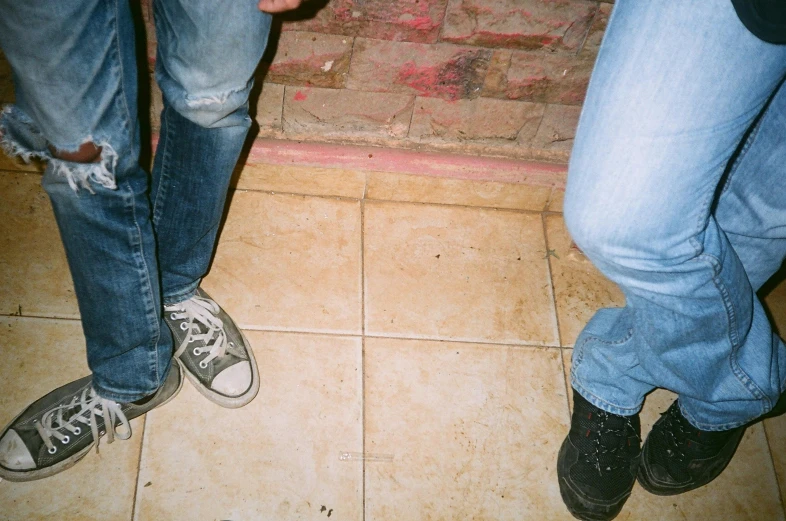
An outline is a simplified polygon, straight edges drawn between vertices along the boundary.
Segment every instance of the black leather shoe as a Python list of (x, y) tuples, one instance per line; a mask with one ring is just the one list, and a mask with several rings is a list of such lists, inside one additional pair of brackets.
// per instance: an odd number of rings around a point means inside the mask
[(608, 521), (617, 516), (630, 494), (635, 481), (640, 458), (640, 423), (638, 415), (630, 416), (619, 416), (604, 411), (594, 406), (574, 391), (574, 407), (570, 430), (560, 449), (557, 466), (560, 490), (564, 502), (571, 514), (578, 519), (593, 521)]
[(704, 431), (692, 426), (682, 414), (676, 400), (654, 425), (644, 444), (638, 475), (638, 480), (642, 487), (655, 495), (677, 495), (703, 486), (714, 480), (725, 468), (731, 460), (745, 431), (746, 425), (723, 431)]

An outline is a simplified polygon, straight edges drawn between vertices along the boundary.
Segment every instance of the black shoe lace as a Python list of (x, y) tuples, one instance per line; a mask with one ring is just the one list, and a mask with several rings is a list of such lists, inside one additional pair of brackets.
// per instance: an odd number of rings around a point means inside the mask
[[(630, 464), (631, 439), (635, 437), (637, 450), (641, 439), (629, 417), (612, 416), (603, 410), (598, 410), (589, 414), (587, 419), (591, 422), (596, 415), (596, 426), (587, 428), (585, 437), (590, 438), (593, 446), (591, 451), (584, 453), (584, 461), (594, 467), (601, 476), (606, 472), (612, 472), (619, 469), (626, 469)], [(610, 423), (615, 423), (619, 426), (611, 426)], [(597, 435), (591, 438), (593, 432)]]
[[(683, 418), (676, 406), (672, 406), (660, 415), (665, 418), (663, 425), (663, 432), (665, 433), (666, 453), (668, 457), (673, 458), (679, 461), (683, 461), (687, 458), (684, 448), (690, 445), (690, 439), (684, 441), (688, 436), (689, 432), (685, 425), (687, 422), (681, 421)], [(693, 427), (688, 424), (688, 427)]]
[(664, 418), (662, 428), (657, 429), (664, 434), (665, 447), (667, 456), (680, 462), (704, 453), (713, 453), (725, 444), (731, 431), (703, 431), (690, 424), (680, 411), (676, 403), (660, 415)]

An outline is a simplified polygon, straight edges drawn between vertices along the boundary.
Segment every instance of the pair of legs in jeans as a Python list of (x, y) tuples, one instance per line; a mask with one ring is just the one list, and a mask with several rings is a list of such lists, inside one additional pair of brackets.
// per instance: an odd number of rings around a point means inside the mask
[[(761, 42), (742, 25), (729, 0), (686, 2), (619, 0), (614, 7), (591, 80), (571, 158), (565, 201), (565, 220), (576, 243), (603, 274), (620, 286), (626, 297), (625, 308), (599, 310), (576, 340), (572, 364), (572, 384), (577, 401), (571, 431), (560, 455), (560, 484), (567, 506), (581, 519), (609, 519), (618, 513), (637, 475), (645, 488), (658, 494), (673, 494), (701, 486), (719, 474), (734, 452), (745, 425), (773, 409), (783, 391), (786, 378), (786, 347), (771, 326), (755, 292), (778, 270), (786, 254), (786, 88), (781, 87), (786, 71), (786, 46)], [(646, 394), (658, 387), (672, 390), (680, 398), (646, 441), (638, 468), (638, 414)], [(713, 467), (701, 469), (699, 460)]]
[[(165, 98), (151, 182), (139, 164), (140, 136), (137, 114), (137, 65), (133, 22), (128, 0), (64, 0), (56, 2), (0, 0), (0, 44), (12, 67), (17, 103), (3, 110), (0, 128), (3, 146), (9, 153), (48, 161), (42, 185), (50, 196), (73, 278), (83, 326), (92, 376), (52, 393), (27, 409), (0, 435), (0, 476), (12, 480), (38, 479), (72, 465), (104, 434), (119, 435), (114, 426), (168, 400), (180, 389), (181, 371), (209, 398), (223, 406), (236, 407), (251, 401), (258, 388), (258, 375), (252, 352), (229, 317), (198, 287), (211, 258), (231, 175), (251, 124), (247, 105), (253, 74), (266, 46), (271, 20), (252, 0), (154, 0), (157, 46), (156, 78)], [(174, 352), (180, 364), (171, 364)]]

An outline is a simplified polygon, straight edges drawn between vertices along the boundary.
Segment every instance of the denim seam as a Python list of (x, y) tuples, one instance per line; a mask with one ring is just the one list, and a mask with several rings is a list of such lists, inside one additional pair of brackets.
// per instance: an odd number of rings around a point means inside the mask
[(120, 51), (121, 41), (120, 43), (118, 21), (119, 17), (118, 10), (118, 0), (114, 1), (114, 35), (115, 45), (113, 46), (113, 50), (120, 74), (120, 78), (119, 85), (122, 95), (119, 97), (125, 111), (125, 119), (124, 124), (127, 130), (132, 117), (126, 99), (124, 88), (124, 79), (126, 75), (123, 67), (123, 63)]
[(166, 127), (163, 136), (163, 145), (161, 165), (160, 171), (161, 175), (157, 192), (154, 195), (154, 200), (152, 216), (154, 224), (157, 225), (160, 220), (160, 213), (164, 210), (158, 211), (164, 205), (159, 203), (162, 197), (166, 197), (169, 188), (168, 184), (170, 179), (167, 173), (167, 168), (170, 158), (170, 154), (169, 143), (171, 142), (170, 135), (172, 126), (167, 123), (166, 113), (168, 109), (166, 103), (163, 110), (162, 125)]
[(612, 414), (624, 416), (634, 415), (641, 411), (642, 403), (635, 407), (622, 407), (611, 403), (599, 397), (587, 389), (574, 374), (571, 378), (571, 384), (574, 389), (578, 391), (580, 395), (589, 401), (594, 405)]
[(577, 371), (583, 361), (585, 348), (585, 345), (591, 340), (597, 341), (599, 343), (607, 345), (607, 346), (620, 345), (631, 339), (634, 333), (633, 328), (629, 328), (627, 334), (622, 339), (615, 341), (609, 341), (593, 336), (588, 336), (584, 338), (579, 346), (574, 347), (574, 352), (576, 355), (576, 361), (572, 364), (574, 369), (573, 374)]
[[(741, 345), (738, 330), (737, 316), (725, 285), (719, 278), (713, 276), (713, 282), (720, 293), (729, 318), (729, 331), (732, 347), (729, 363), (731, 369), (739, 381), (752, 395), (757, 400), (762, 401), (762, 414), (771, 401), (754, 381), (742, 368), (738, 360), (738, 355)], [(732, 333), (735, 339), (731, 338)]]
[[(161, 336), (161, 321), (159, 317), (160, 312), (156, 312), (153, 305), (152, 290), (152, 284), (149, 269), (145, 261), (144, 252), (144, 247), (142, 239), (142, 232), (137, 220), (133, 195), (133, 190), (129, 183), (126, 183), (127, 187), (132, 195), (128, 199), (132, 218), (137, 231), (136, 236), (138, 240), (138, 244), (134, 256), (141, 269), (143, 276), (143, 286), (146, 286), (148, 292), (142, 291), (142, 296), (148, 308), (147, 317), (151, 326), (155, 332), (154, 338), (151, 344), (153, 357), (152, 364), (157, 384), (161, 384), (160, 368), (158, 362), (158, 346)], [(152, 317), (157, 319), (151, 320)]]
[[(741, 347), (736, 313), (730, 298), (728, 290), (723, 282), (720, 278), (720, 268), (718, 259), (709, 255), (701, 255), (698, 259), (709, 264), (713, 271), (713, 275), (712, 280), (721, 297), (727, 317), (728, 322), (727, 327), (731, 348), (731, 352), (729, 358), (729, 365), (732, 372), (745, 389), (749, 391), (755, 400), (763, 400), (768, 405), (770, 401), (749, 375), (741, 367), (737, 359), (739, 348)], [(762, 414), (767, 406), (763, 404)]]
[[(710, 212), (714, 198), (714, 193), (710, 193), (702, 204), (692, 236), (690, 237), (688, 241), (694, 248), (694, 255), (698, 258), (703, 254), (704, 250), (703, 244), (695, 237), (701, 233), (706, 232), (707, 226), (707, 222), (710, 217)], [(711, 264), (711, 268), (716, 269), (716, 267)]]
[[(703, 204), (700, 212), (695, 234), (689, 241), (695, 249), (696, 261), (707, 263), (711, 271), (713, 284), (718, 291), (725, 310), (728, 323), (727, 328), (731, 351), (729, 358), (729, 365), (732, 372), (744, 388), (757, 400), (764, 398), (769, 401), (748, 374), (742, 369), (737, 360), (737, 354), (739, 347), (739, 335), (737, 329), (737, 317), (726, 287), (719, 277), (721, 271), (720, 260), (713, 256), (703, 253), (704, 249), (702, 244), (697, 240), (696, 235), (701, 232), (706, 230), (705, 220), (715, 198), (714, 192)], [(708, 426), (694, 421), (689, 415), (685, 415), (691, 423), (697, 426), (701, 425)], [(715, 430), (718, 426), (710, 426)]]
[(736, 422), (731, 422), (719, 425), (708, 424), (696, 421), (694, 416), (684, 410), (682, 403), (678, 401), (678, 405), (681, 413), (688, 421), (692, 425), (700, 430), (709, 431), (721, 431), (733, 429), (749, 423), (751, 419), (744, 420)]
[(719, 197), (727, 192), (737, 171), (738, 171), (747, 154), (757, 137), (758, 137), (762, 122), (767, 115), (766, 112), (756, 123), (750, 134), (743, 144), (743, 145), (737, 157), (730, 167), (728, 176), (722, 188), (721, 189)]
[(174, 305), (189, 299), (195, 295), (201, 281), (197, 281), (197, 282), (190, 285), (190, 287), (183, 291), (172, 295), (164, 295), (164, 305)]

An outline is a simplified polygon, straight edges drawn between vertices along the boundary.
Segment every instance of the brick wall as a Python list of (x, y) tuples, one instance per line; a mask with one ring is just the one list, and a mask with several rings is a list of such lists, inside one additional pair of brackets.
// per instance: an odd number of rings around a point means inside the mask
[[(269, 50), (259, 71), (258, 86), (252, 104), (261, 137), (311, 141), (348, 143), (566, 162), (594, 59), (611, 9), (611, 3), (586, 0), (329, 0), (307, 0), (302, 11), (276, 19)], [(152, 64), (155, 45), (148, 0), (142, 0)], [(154, 91), (153, 126), (160, 106), (160, 93)]]

